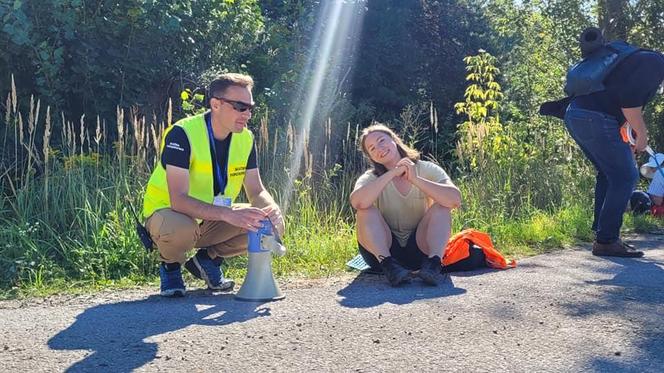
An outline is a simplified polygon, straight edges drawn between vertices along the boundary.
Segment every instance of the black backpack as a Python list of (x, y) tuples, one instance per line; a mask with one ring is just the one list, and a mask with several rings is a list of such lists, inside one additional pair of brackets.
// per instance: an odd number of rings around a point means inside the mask
[(600, 46), (589, 55), (582, 60), (571, 67), (567, 74), (564, 90), (567, 95), (572, 97), (585, 95), (605, 90), (604, 81), (613, 70), (617, 66), (626, 58), (642, 49), (631, 45), (623, 41), (615, 41)]
[(605, 90), (604, 81), (609, 74), (626, 58), (635, 53), (644, 49), (633, 46), (623, 41), (605, 42), (600, 29), (591, 27), (584, 30), (580, 36), (579, 41), (583, 59), (574, 65), (568, 70), (564, 91), (568, 96), (562, 99), (543, 103), (540, 107), (539, 113), (563, 119), (568, 105), (574, 97), (585, 95)]
[(467, 271), (471, 271), (476, 269), (488, 267), (486, 261), (486, 257), (483, 250), (478, 246), (469, 242), (469, 256), (466, 258), (457, 262), (443, 267), (443, 272), (447, 273), (452, 272)]

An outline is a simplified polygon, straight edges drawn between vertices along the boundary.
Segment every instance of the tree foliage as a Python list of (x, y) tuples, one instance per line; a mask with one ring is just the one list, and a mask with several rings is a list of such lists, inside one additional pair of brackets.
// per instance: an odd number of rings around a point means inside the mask
[(1, 0), (0, 5), (0, 18), (4, 20), (0, 36), (1, 61), (0, 84), (6, 86), (11, 73), (16, 76), (18, 85), (23, 91), (37, 94), (59, 108), (73, 115), (92, 113), (111, 114), (116, 105), (149, 105), (153, 107), (164, 104), (169, 93), (179, 92), (178, 87), (210, 70), (247, 70), (245, 56), (254, 48), (263, 30), (263, 22), (257, 2), (253, 0), (146, 1), (142, 0), (115, 1), (105, 0), (82, 1), (78, 0)]
[[(257, 84), (254, 94), (261, 108), (270, 108), (270, 117), (281, 127), (293, 119), (294, 105), (311, 72), (307, 68), (309, 53), (316, 46), (316, 25), (324, 21), (318, 12), (326, 1), (277, 0), (129, 0), (120, 2), (108, 0), (0, 0), (0, 86), (9, 87), (12, 74), (22, 95), (36, 95), (71, 118), (86, 114), (91, 118), (98, 114), (112, 121), (116, 106), (135, 106), (144, 113), (165, 112), (170, 97), (178, 101), (179, 93), (186, 88), (199, 95), (212, 76), (224, 70), (252, 73)], [(367, 123), (373, 119), (391, 122), (408, 106), (433, 104), (442, 123), (435, 135), (450, 145), (458, 122), (453, 105), (463, 96), (465, 87), (463, 58), (482, 48), (495, 56), (503, 73), (498, 81), (506, 97), (500, 111), (504, 122), (519, 122), (533, 134), (542, 135), (551, 123), (535, 114), (540, 102), (561, 96), (565, 70), (580, 57), (576, 39), (583, 28), (595, 24), (605, 28), (609, 37), (625, 37), (631, 42), (649, 48), (664, 49), (664, 0), (540, 0), (530, 1), (496, 0), (350, 0), (364, 3), (366, 10), (352, 69), (327, 112), (320, 111), (321, 117), (330, 115), (340, 122)], [(660, 109), (648, 111), (650, 122), (661, 121)], [(657, 128), (651, 128), (660, 144), (664, 142)]]
[(432, 101), (439, 107), (450, 107), (463, 90), (464, 57), (481, 47), (480, 35), (484, 29), (481, 15), (464, 2), (451, 0), (437, 1), (374, 0), (368, 2), (353, 84), (353, 97), (355, 101), (363, 102), (375, 109), (375, 115), (380, 119), (397, 115), (405, 106), (423, 101)]
[(478, 54), (464, 58), (468, 72), (466, 79), (469, 83), (464, 94), (465, 101), (455, 104), (456, 114), (462, 114), (466, 120), (459, 125), (458, 135), (459, 139), (458, 146), (458, 154), (461, 161), (467, 160), (471, 170), (480, 168), (485, 164), (487, 156), (499, 161), (505, 149), (504, 142), (503, 130), (499, 115), (499, 104), (503, 97), (500, 85), (497, 81), (497, 77), (500, 71), (496, 66), (496, 58), (481, 49)]

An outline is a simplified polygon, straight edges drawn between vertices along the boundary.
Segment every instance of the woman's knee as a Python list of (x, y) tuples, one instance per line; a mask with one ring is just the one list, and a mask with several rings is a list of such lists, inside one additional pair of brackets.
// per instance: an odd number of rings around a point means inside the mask
[(437, 231), (442, 229), (447, 230), (451, 228), (451, 209), (435, 203), (426, 212), (424, 217), (418, 226), (418, 235), (426, 234), (432, 230)]
[(380, 211), (375, 207), (374, 206), (364, 209), (358, 209), (356, 212), (356, 218), (358, 222), (363, 221), (370, 219), (374, 219), (380, 217)]
[(390, 229), (379, 210), (374, 207), (369, 207), (371, 208), (357, 210), (356, 217), (357, 237), (361, 244), (366, 246), (368, 244), (367, 240), (391, 241), (391, 236)]
[(427, 213), (431, 215), (441, 216), (451, 216), (451, 209), (447, 207), (441, 205), (437, 203), (435, 203), (427, 209)]

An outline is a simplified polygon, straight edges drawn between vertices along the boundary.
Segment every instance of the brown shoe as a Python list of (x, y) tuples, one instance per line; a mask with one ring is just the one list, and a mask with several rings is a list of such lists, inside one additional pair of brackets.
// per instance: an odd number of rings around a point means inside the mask
[(632, 246), (623, 242), (620, 239), (615, 242), (608, 244), (604, 244), (596, 242), (593, 243), (592, 254), (596, 256), (608, 256), (621, 257), (636, 258), (641, 257), (645, 254), (643, 252), (637, 250)]

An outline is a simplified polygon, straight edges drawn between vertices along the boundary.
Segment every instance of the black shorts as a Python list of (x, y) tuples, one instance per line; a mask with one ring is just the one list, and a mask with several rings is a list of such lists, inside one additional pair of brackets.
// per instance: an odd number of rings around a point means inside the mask
[[(421, 251), (416, 242), (416, 232), (413, 232), (408, 239), (405, 247), (402, 247), (393, 232), (392, 235), (392, 244), (390, 248), (390, 254), (403, 266), (411, 270), (419, 270), (423, 259), (427, 257), (427, 255)], [(378, 260), (374, 255), (367, 250), (358, 242), (359, 253), (367, 264), (375, 271), (381, 272), (382, 269)]]

